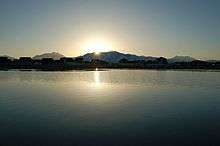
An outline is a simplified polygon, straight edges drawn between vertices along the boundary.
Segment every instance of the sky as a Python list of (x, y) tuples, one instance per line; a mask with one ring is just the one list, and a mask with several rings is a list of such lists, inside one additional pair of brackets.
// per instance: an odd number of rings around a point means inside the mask
[(186, 55), (202, 59), (220, 59), (220, 0), (0, 0), (0, 55), (23, 56), (31, 56), (48, 52), (58, 52), (68, 56), (77, 56), (88, 52), (95, 48), (97, 49), (104, 48), (103, 51), (110, 50), (149, 56), (158, 56), (171, 57), (177, 55)]

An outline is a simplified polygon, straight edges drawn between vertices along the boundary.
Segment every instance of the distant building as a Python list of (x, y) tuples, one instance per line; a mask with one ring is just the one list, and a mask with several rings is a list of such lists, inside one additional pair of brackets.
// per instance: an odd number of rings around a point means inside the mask
[(43, 58), (41, 61), (42, 65), (54, 64), (52, 63), (54, 63), (54, 59), (52, 58)]
[(0, 57), (0, 64), (2, 64), (7, 63), (12, 61), (7, 57)]
[(34, 63), (34, 59), (33, 61), (31, 57), (21, 57), (17, 60), (19, 61), (16, 61), (18, 65), (25, 66), (30, 66)]
[(167, 59), (163, 57), (160, 57), (156, 59), (157, 62), (161, 64), (168, 64), (168, 60)]
[(63, 57), (64, 58), (60, 58), (60, 61), (63, 63), (74, 62), (74, 59), (73, 58)]
[(18, 61), (21, 62), (33, 62), (32, 58), (30, 57), (20, 57)]

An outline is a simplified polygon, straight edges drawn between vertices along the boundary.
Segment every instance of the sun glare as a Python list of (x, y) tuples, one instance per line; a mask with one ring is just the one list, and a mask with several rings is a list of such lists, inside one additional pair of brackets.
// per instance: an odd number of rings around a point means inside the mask
[(94, 72), (94, 81), (93, 85), (95, 85), (92, 87), (100, 88), (102, 84), (100, 80), (100, 71), (99, 73), (98, 68), (96, 68)]
[(111, 43), (110, 45), (107, 41), (100, 39), (93, 39), (95, 40), (91, 40), (85, 43), (84, 48), (85, 52), (88, 53), (94, 53), (98, 55), (100, 52), (106, 52), (112, 50), (112, 48)]

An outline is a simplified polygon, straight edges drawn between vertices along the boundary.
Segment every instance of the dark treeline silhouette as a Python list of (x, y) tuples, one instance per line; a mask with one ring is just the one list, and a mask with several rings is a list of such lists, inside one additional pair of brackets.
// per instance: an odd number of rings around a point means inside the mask
[(51, 58), (44, 58), (40, 60), (35, 60), (30, 57), (21, 57), (17, 59), (12, 60), (6, 57), (0, 57), (0, 70), (19, 69), (27, 69), (46, 70), (50, 71), (57, 70), (61, 70), (59, 71), (65, 70), (84, 69), (105, 68), (114, 68), (147, 69), (220, 69), (220, 62), (208, 62), (199, 60), (195, 60), (191, 62), (182, 62), (168, 63), (167, 59), (163, 57), (158, 58), (155, 60), (138, 60), (130, 61), (125, 58), (121, 59), (118, 63), (111, 63), (103, 61), (98, 59), (94, 59), (89, 62), (88, 61), (84, 61), (83, 57), (71, 58), (64, 57), (59, 60), (55, 60)]

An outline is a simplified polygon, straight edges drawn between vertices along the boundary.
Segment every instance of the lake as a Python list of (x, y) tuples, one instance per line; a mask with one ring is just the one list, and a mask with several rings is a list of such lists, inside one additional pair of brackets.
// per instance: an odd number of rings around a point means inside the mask
[(17, 71), (0, 71), (0, 145), (81, 145), (85, 146), (112, 145), (164, 145), (220, 145), (220, 72), (202, 71), (167, 71), (145, 70), (108, 70), (104, 71), (82, 71), (60, 72), (41, 72), (33, 71), (29, 72)]

